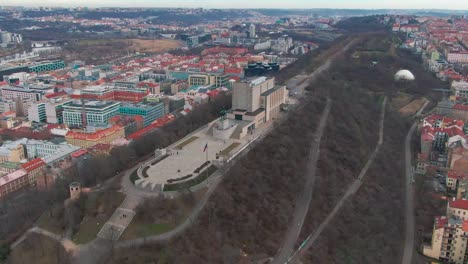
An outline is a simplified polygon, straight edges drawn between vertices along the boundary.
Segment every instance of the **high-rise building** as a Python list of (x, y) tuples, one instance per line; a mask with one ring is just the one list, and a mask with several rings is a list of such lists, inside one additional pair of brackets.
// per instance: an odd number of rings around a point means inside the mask
[(65, 98), (51, 98), (47, 104), (46, 102), (46, 115), (47, 123), (54, 124), (63, 124), (63, 116), (64, 106), (70, 103), (72, 101)]
[(47, 120), (46, 115), (46, 103), (44, 102), (39, 102), (31, 104), (28, 110), (28, 119), (33, 122), (42, 123), (46, 123)]
[(213, 128), (213, 135), (218, 138), (222, 139), (237, 138), (241, 138), (251, 132), (262, 124), (278, 117), (282, 104), (287, 103), (288, 93), (285, 86), (275, 85), (274, 78), (260, 77), (250, 78), (243, 81), (234, 83), (233, 85), (232, 110), (227, 113), (225, 117), (220, 120)]
[(31, 103), (28, 109), (28, 119), (31, 121), (40, 123), (63, 124), (63, 106), (70, 103), (71, 101), (68, 97), (58, 98), (51, 98), (47, 100), (42, 100), (35, 103)]
[(256, 28), (254, 24), (252, 24), (254, 23), (250, 24), (249, 29), (249, 38), (255, 38), (256, 36)]

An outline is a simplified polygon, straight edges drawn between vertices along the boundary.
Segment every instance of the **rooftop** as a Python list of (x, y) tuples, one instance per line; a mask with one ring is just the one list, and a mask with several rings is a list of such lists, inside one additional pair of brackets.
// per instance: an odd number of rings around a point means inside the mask
[(468, 210), (468, 200), (460, 199), (451, 199), (453, 200), (449, 200), (449, 207), (451, 208), (455, 208), (459, 209)]
[(82, 149), (78, 150), (72, 153), (71, 155), (74, 159), (75, 158), (79, 157), (87, 153), (88, 152), (87, 149)]
[(102, 138), (106, 137), (117, 132), (118, 131), (123, 129), (123, 127), (119, 125), (116, 125), (109, 128), (97, 131), (93, 133), (87, 133), (70, 131), (66, 134), (65, 138), (72, 139), (80, 140), (93, 141), (97, 141)]
[[(109, 101), (85, 101), (84, 104), (85, 108), (90, 109), (102, 109), (111, 106), (117, 105), (121, 104), (119, 102)], [(81, 108), (83, 107), (83, 103), (80, 101), (75, 100), (65, 106), (67, 108), (71, 107), (78, 108), (78, 107)]]
[(143, 103), (139, 102), (141, 103), (123, 103), (121, 104), (121, 108), (135, 108), (146, 109), (150, 109), (163, 103), (161, 102), (155, 102)]
[(14, 162), (7, 161), (0, 163), (0, 167), (10, 169), (17, 169), (20, 165), (20, 163)]
[(64, 157), (71, 154), (72, 153), (81, 148), (79, 147), (68, 144), (62, 144), (62, 146), (58, 151), (51, 155), (44, 157), (43, 158), (46, 164), (49, 164), (63, 158)]
[(284, 87), (283, 85), (276, 85), (271, 89), (270, 89), (265, 92), (260, 95), (262, 96), (267, 96)]
[(46, 163), (40, 158), (36, 158), (21, 165), (21, 166), (25, 171), (29, 172), (46, 165)]
[(0, 186), (2, 186), (18, 179), (27, 175), (27, 174), (23, 169), (22, 171), (21, 169), (14, 172), (4, 176), (0, 177)]

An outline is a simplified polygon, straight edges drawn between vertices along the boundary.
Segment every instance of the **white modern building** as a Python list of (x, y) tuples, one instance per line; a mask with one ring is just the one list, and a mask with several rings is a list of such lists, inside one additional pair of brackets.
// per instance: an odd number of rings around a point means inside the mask
[(64, 106), (71, 103), (72, 101), (65, 97), (63, 98), (52, 98), (47, 100), (43, 100), (35, 103), (32, 103), (28, 109), (28, 119), (33, 122), (43, 123), (58, 124), (63, 124), (63, 110)]
[[(93, 125), (107, 124), (109, 119), (110, 118), (118, 114), (119, 114), (120, 103), (112, 101), (87, 101), (83, 102), (79, 101), (73, 101), (63, 106), (63, 123), (72, 126), (77, 126), (81, 127), (88, 124)], [(84, 121), (87, 124), (83, 124)]]
[(16, 98), (31, 100), (34, 102), (40, 101), (42, 98), (43, 94), (44, 93), (35, 89), (32, 89), (20, 87), (7, 86), (9, 87), (2, 88), (1, 93), (3, 99), (18, 99)]
[(28, 160), (29, 159), (41, 158), (48, 164), (66, 156), (69, 155), (75, 151), (80, 149), (80, 147), (75, 146), (68, 144), (65, 142), (61, 142), (59, 143), (51, 141), (33, 140), (26, 140), (22, 139), (24, 140), (23, 145), (25, 146)]
[(46, 103), (44, 102), (37, 102), (31, 104), (28, 109), (28, 117), (29, 121), (40, 123), (44, 123), (47, 121), (46, 118)]
[(468, 98), (468, 82), (462, 81), (453, 81), (451, 85), (451, 89), (456, 97), (461, 97)]
[(278, 117), (282, 105), (287, 103), (288, 99), (288, 92), (285, 86), (275, 85), (275, 78), (259, 77), (254, 77), (233, 84), (232, 110), (227, 113), (225, 117), (214, 125), (213, 130), (213, 135), (218, 138), (222, 139), (235, 138), (241, 138), (263, 124)]

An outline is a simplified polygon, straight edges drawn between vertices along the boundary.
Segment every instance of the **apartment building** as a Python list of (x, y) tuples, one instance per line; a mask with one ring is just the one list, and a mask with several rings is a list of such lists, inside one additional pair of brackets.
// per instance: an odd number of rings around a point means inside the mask
[(86, 133), (70, 131), (66, 134), (65, 138), (67, 142), (72, 145), (84, 148), (87, 148), (95, 145), (101, 143), (105, 144), (109, 144), (115, 140), (125, 137), (125, 130), (123, 126), (119, 125), (115, 125), (115, 126), (92, 133)]
[(19, 162), (25, 159), (26, 158), (24, 148), (22, 144), (22, 141), (6, 141), (0, 148), (0, 162), (10, 161), (11, 162)]
[(7, 195), (22, 189), (29, 185), (29, 183), (28, 174), (23, 170), (21, 169), (14, 172), (1, 177), (0, 178), (0, 198), (2, 198), (6, 196)]
[(457, 264), (461, 264), (468, 263), (468, 252), (467, 247), (468, 243), (468, 200), (454, 198), (449, 201), (447, 208), (447, 216), (439, 216), (434, 219), (434, 223), (431, 244), (423, 246), (423, 254), (428, 257), (442, 261)]

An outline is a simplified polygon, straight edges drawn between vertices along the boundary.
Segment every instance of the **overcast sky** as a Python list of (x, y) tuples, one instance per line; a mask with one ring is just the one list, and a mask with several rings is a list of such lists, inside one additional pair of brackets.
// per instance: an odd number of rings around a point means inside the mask
[(468, 10), (468, 0), (449, 0), (445, 1), (439, 0), (329, 0), (325, 1), (321, 0), (0, 0), (0, 5), (48, 6), (67, 6), (110, 7), (192, 7), (215, 8), (351, 8), (374, 9), (386, 8), (393, 9), (447, 9)]

